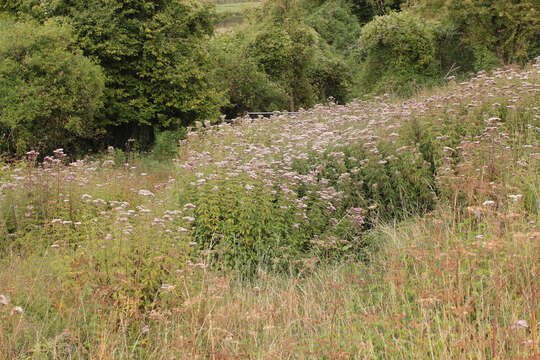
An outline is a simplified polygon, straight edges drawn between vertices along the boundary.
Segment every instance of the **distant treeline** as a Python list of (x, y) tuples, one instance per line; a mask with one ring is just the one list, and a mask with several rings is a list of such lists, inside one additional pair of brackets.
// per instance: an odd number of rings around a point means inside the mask
[(0, 3), (0, 154), (22, 154), (32, 148), (44, 153), (58, 147), (65, 147), (72, 153), (84, 153), (110, 144), (121, 146), (132, 137), (141, 150), (147, 148), (157, 140), (175, 142), (187, 127), (198, 121), (218, 122), (221, 114), (231, 117), (249, 111), (297, 110), (331, 99), (341, 103), (356, 97), (379, 93), (414, 94), (419, 88), (443, 82), (446, 78), (509, 63), (523, 63), (540, 54), (539, 20), (540, 6), (536, 0), (491, 0), (487, 1), (441, 0), (272, 0), (251, 11), (246, 24), (231, 32), (215, 34), (213, 27), (215, 15), (213, 4), (194, 0), (123, 1), (73, 0), (8, 0)]
[(248, 2), (259, 2), (263, 0), (213, 0), (210, 2), (217, 4), (230, 4)]

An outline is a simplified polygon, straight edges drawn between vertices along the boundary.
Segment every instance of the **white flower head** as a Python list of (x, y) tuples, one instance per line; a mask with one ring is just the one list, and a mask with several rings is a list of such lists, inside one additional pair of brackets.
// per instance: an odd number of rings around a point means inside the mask
[(138, 194), (142, 196), (154, 197), (155, 195), (151, 191), (143, 189), (142, 189), (138, 191)]
[(10, 301), (10, 298), (8, 296), (0, 294), (0, 305), (8, 305)]
[(511, 329), (528, 328), (529, 326), (526, 320), (517, 320), (511, 325)]
[(12, 315), (16, 313), (23, 314), (23, 310), (22, 307), (18, 306), (16, 306), (12, 309), (11, 314)]

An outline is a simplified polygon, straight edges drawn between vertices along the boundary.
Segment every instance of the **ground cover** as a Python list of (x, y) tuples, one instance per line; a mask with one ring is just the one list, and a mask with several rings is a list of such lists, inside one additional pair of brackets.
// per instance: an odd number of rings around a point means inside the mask
[(538, 355), (540, 254), (539, 204), (540, 180), (540, 63), (521, 69), (509, 67), (440, 88), (405, 101), (385, 96), (344, 105), (317, 106), (294, 115), (257, 119), (242, 118), (215, 126), (200, 123), (188, 133), (174, 162), (158, 165), (131, 159), (113, 148), (101, 158), (74, 161), (60, 149), (43, 160), (31, 151), (26, 161), (0, 166), (0, 352), (6, 359), (73, 358), (105, 359), (232, 358), (359, 358), (533, 358)]

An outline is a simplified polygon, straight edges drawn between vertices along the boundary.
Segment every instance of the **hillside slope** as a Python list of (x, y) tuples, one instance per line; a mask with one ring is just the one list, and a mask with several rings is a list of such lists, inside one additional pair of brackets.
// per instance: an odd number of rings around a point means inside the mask
[(318, 106), (294, 116), (274, 116), (268, 119), (237, 119), (233, 123), (210, 126), (201, 124), (182, 141), (175, 164), (152, 168), (143, 161), (123, 164), (127, 159), (113, 149), (101, 159), (68, 162), (62, 150), (38, 164), (34, 153), (28, 153), (28, 161), (0, 167), (0, 353), (9, 359), (44, 358), (158, 359), (375, 358), (533, 358), (538, 355), (540, 254), (540, 61), (523, 69), (503, 68), (403, 102), (384, 97), (344, 105)]

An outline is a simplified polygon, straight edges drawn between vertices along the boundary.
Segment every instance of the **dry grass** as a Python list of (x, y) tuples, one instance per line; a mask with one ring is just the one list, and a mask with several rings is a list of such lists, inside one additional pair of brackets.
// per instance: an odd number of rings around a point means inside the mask
[[(7, 166), (1, 172), (2, 219), (0, 230), (3, 253), (0, 267), (0, 359), (453, 359), (539, 359), (540, 301), (540, 223), (539, 213), (540, 165), (539, 64), (524, 70), (507, 69), (491, 74), (482, 74), (469, 82), (401, 103), (356, 103), (346, 107), (319, 107), (296, 118), (272, 118), (272, 122), (239, 120), (236, 125), (213, 128), (189, 137), (175, 167), (145, 176), (141, 170), (92, 161), (69, 166), (57, 161), (46, 167)], [(294, 188), (294, 176), (279, 171), (293, 155), (301, 158), (307, 149), (325, 149), (332, 141), (373, 143), (374, 136), (386, 137), (414, 119), (442, 137), (437, 161), (438, 209), (397, 224), (381, 224), (370, 230), (369, 239), (380, 246), (363, 262), (325, 263), (323, 259), (312, 259), (300, 276), (260, 272), (252, 282), (241, 281), (233, 272), (213, 270), (191, 250), (190, 208), (178, 203), (177, 195), (198, 179), (222, 175), (218, 163), (225, 163), (223, 173), (252, 172)], [(506, 119), (497, 119), (492, 112), (503, 113)]]

